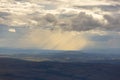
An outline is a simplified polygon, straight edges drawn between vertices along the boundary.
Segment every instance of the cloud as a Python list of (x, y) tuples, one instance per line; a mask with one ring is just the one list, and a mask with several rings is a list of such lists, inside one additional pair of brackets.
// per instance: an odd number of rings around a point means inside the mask
[(87, 14), (83, 12), (82, 11), (79, 15), (71, 20), (71, 29), (73, 30), (80, 31), (84, 31), (94, 29), (98, 27), (102, 27), (100, 26), (102, 25), (99, 20), (93, 18), (92, 15), (87, 15)]
[(87, 0), (72, 0), (74, 1), (68, 0), (1, 0), (0, 3), (0, 46), (3, 47), (8, 47), (29, 48), (33, 48), (50, 49), (73, 50), (82, 49), (87, 47), (91, 47), (91, 45), (94, 47), (107, 47), (114, 45), (113, 47), (120, 47), (118, 44), (120, 39), (118, 33), (120, 30), (120, 18), (119, 20), (120, 14), (120, 9), (119, 0), (91, 0), (93, 1)]
[(16, 32), (16, 30), (12, 28), (7, 31), (11, 32)]
[(9, 13), (5, 12), (0, 12), (0, 17), (2, 17), (2, 18), (9, 15)]
[(56, 21), (56, 20), (55, 16), (49, 13), (47, 14), (46, 14), (44, 18), (45, 18), (46, 21), (51, 23)]
[(119, 28), (120, 22), (120, 18), (119, 20), (120, 14), (114, 14), (112, 15), (104, 15), (104, 16), (108, 23), (105, 27), (107, 30), (111, 30), (120, 31), (120, 26)]
[(101, 11), (106, 11), (111, 12), (116, 11), (116, 12), (120, 10), (120, 5), (116, 4), (112, 4), (110, 5), (93, 5), (81, 6), (74, 6), (74, 8), (83, 9), (91, 10), (97, 8), (103, 10)]
[[(110, 1), (108, 5), (104, 0), (100, 1), (98, 0), (90, 1), (89, 0), (83, 1), (77, 0), (70, 2), (69, 0), (65, 1), (61, 0), (54, 0), (56, 1), (50, 0), (52, 1), (44, 0), (36, 0), (38, 1), (29, 0), (23, 1), (25, 0), (14, 0), (8, 1), (8, 0), (4, 2), (0, 1), (2, 2), (0, 3), (5, 5), (1, 5), (0, 10), (2, 11), (0, 17), (0, 24), (4, 24), (9, 26), (22, 27), (27, 27), (25, 26), (34, 27), (38, 27), (46, 29), (61, 29), (64, 31), (85, 31), (94, 29), (98, 28), (100, 29), (117, 30), (112, 28), (115, 24), (116, 21), (116, 26), (119, 25), (119, 21), (118, 17), (112, 16), (112, 17), (108, 15), (107, 12), (107, 11), (111, 11), (109, 12), (111, 15), (115, 15), (118, 14), (119, 16), (118, 12), (114, 13), (111, 13), (115, 10), (116, 11), (120, 9), (119, 5), (112, 5)], [(85, 2), (90, 2), (89, 4), (85, 5), (81, 5), (77, 3), (87, 3)], [(73, 7), (77, 7), (84, 8), (81, 10)], [(64, 3), (71, 3), (67, 5), (66, 6), (62, 3), (66, 2)], [(48, 8), (51, 7), (56, 7), (58, 8), (50, 9)], [(92, 3), (95, 2), (94, 4), (90, 5), (91, 2)], [(93, 8), (99, 8), (97, 10), (95, 9)], [(112, 20), (113, 18), (113, 21), (110, 21)], [(38, 2), (40, 1), (41, 3)], [(47, 9), (44, 8), (46, 7)], [(99, 9), (100, 7), (100, 10), (98, 10)], [(9, 2), (9, 6), (8, 4)], [(87, 11), (86, 9), (87, 7)], [(109, 16), (109, 18), (107, 17)], [(111, 20), (109, 20), (110, 18)], [(113, 22), (114, 20), (114, 24)], [(100, 3), (101, 2), (103, 3)], [(94, 9), (91, 9), (92, 8)], [(109, 24), (111, 25), (108, 25)]]

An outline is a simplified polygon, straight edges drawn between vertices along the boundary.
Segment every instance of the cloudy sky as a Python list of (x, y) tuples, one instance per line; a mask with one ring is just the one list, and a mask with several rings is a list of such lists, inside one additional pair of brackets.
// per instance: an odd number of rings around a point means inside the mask
[(74, 50), (95, 49), (120, 49), (120, 0), (0, 0), (0, 47), (15, 48), (24, 48), (41, 49), (62, 50)]

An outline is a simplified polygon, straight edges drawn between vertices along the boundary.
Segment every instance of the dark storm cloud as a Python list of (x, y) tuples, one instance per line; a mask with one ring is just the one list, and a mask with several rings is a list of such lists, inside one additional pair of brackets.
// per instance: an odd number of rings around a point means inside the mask
[(115, 14), (111, 15), (104, 15), (104, 17), (108, 22), (108, 24), (104, 27), (108, 30), (113, 30), (120, 31), (120, 14)]
[(100, 22), (102, 21), (98, 19), (93, 17), (95, 15), (91, 15), (84, 12), (80, 12), (79, 14), (76, 14), (73, 16), (61, 18), (62, 17), (58, 18), (62, 15), (61, 14), (57, 15), (51, 14), (50, 13), (43, 15), (40, 16), (32, 15), (33, 18), (30, 19), (37, 21), (35, 22), (39, 23), (35, 26), (41, 27), (45, 29), (46, 28), (57, 29), (55, 28), (61, 29), (67, 31), (86, 31), (94, 29), (101, 29), (113, 31), (119, 31), (120, 29), (120, 18), (119, 20), (120, 14), (107, 15), (107, 14), (103, 16), (104, 18), (107, 22), (107, 24), (103, 23), (105, 22)]
[(118, 13), (111, 13), (111, 15), (106, 14), (104, 15), (103, 16), (104, 20), (108, 21), (106, 22), (108, 23), (103, 23), (101, 22), (102, 20), (97, 19), (93, 17), (94, 15), (87, 14), (84, 12), (80, 12), (78, 15), (77, 13), (75, 17), (66, 17), (68, 18), (66, 19), (70, 21), (64, 21), (64, 22), (58, 26), (62, 26), (60, 27), (64, 30), (82, 31), (86, 31), (94, 29), (98, 28), (96, 29), (102, 29), (107, 30), (110, 31), (108, 30), (113, 31), (120, 31), (120, 14)]
[[(101, 27), (103, 24), (100, 23), (102, 22), (98, 21), (100, 20), (94, 19), (92, 15), (89, 15), (84, 12), (80, 12), (80, 13), (73, 16), (74, 17), (68, 17), (64, 18), (60, 19), (62, 18), (57, 18), (56, 16), (52, 14), (48, 14), (44, 15), (38, 23), (42, 23), (41, 22), (43, 23), (38, 25), (39, 27), (44, 24), (44, 28), (46, 25), (49, 26), (51, 28), (55, 28), (53, 29), (59, 28), (63, 30), (72, 31), (85, 31)], [(61, 16), (61, 14), (58, 15)]]
[(82, 12), (80, 13), (79, 14), (79, 15), (72, 19), (71, 22), (71, 28), (72, 30), (81, 31), (85, 31), (89, 30), (94, 29), (101, 26), (102, 25), (99, 21), (99, 20), (93, 18), (92, 15), (87, 15), (86, 13)]
[(44, 18), (46, 21), (52, 23), (52, 22), (56, 22), (56, 17), (52, 14), (49, 13), (45, 15)]
[[(95, 15), (89, 15), (83, 12), (80, 12), (79, 14), (74, 17), (70, 18), (72, 17), (69, 18), (69, 16), (66, 21), (62, 21), (64, 22), (58, 25), (59, 26), (64, 30), (69, 30), (73, 31), (71, 30), (76, 31), (86, 31), (94, 29), (98, 28), (96, 29), (102, 29), (107, 30), (110, 31), (108, 30), (113, 31), (120, 31), (120, 14), (118, 13), (119, 14), (115, 14), (115, 13), (111, 15), (107, 15), (107, 14), (102, 17), (108, 22), (106, 24), (101, 22), (102, 21), (94, 18), (92, 17)], [(61, 20), (57, 20), (58, 22)]]

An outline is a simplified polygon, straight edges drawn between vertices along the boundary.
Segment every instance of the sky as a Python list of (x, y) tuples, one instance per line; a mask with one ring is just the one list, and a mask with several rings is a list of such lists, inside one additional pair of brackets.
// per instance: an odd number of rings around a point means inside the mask
[(3, 48), (13, 48), (34, 49), (41, 49), (60, 50), (75, 50), (96, 49), (120, 49), (120, 0), (0, 0), (0, 47)]

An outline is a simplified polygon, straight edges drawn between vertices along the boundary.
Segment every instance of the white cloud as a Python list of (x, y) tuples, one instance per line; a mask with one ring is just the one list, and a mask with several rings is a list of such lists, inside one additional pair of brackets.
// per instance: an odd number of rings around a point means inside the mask
[(11, 28), (7, 31), (12, 32), (16, 32), (16, 30), (12, 28)]

